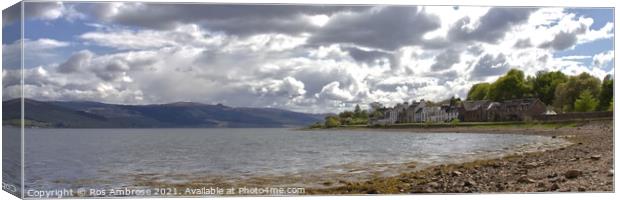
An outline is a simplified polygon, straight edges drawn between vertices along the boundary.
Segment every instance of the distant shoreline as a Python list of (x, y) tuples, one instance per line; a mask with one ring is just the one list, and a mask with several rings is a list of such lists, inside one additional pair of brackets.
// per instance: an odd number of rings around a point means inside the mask
[(374, 126), (366, 125), (343, 125), (338, 127), (328, 128), (323, 127), (319, 128), (312, 128), (306, 127), (299, 129), (304, 131), (319, 130), (323, 130), (327, 131), (332, 130), (389, 130), (398, 131), (421, 132), (427, 132), (431, 131), (436, 132), (466, 132), (474, 130), (474, 131), (493, 132), (504, 132), (508, 130), (514, 130), (553, 129), (564, 127), (574, 127), (581, 124), (599, 121), (608, 121), (614, 119), (604, 118), (592, 118), (594, 119), (580, 120), (548, 121), (549, 122), (524, 122), (520, 121), (508, 122), (462, 122), (457, 124), (443, 123), (428, 124), (424, 123), (412, 123)]

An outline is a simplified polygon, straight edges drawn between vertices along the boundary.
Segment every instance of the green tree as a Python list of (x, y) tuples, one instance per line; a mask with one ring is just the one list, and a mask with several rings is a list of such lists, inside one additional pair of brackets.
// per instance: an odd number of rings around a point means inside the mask
[(519, 70), (515, 69), (511, 69), (508, 73), (501, 77), (489, 86), (488, 99), (495, 101), (499, 101), (511, 99), (522, 98), (526, 96), (529, 92), (527, 84), (523, 72)]
[(538, 98), (547, 105), (552, 105), (555, 95), (555, 91), (558, 85), (567, 81), (568, 77), (560, 71), (550, 72), (540, 71), (536, 73), (536, 75), (531, 81), (531, 86), (533, 95)]
[(598, 99), (599, 101), (599, 105), (596, 109), (600, 111), (608, 110), (609, 106), (612, 101), (613, 97), (613, 79), (611, 75), (607, 75), (603, 80), (601, 87), (601, 91)]
[(597, 108), (598, 104), (598, 100), (592, 95), (590, 91), (586, 90), (581, 93), (576, 101), (575, 100), (574, 110), (578, 112), (589, 112), (593, 111)]
[(340, 126), (340, 119), (336, 116), (327, 116), (325, 119), (325, 127), (330, 128), (336, 127)]
[(347, 118), (353, 118), (354, 114), (353, 112), (349, 111), (344, 111), (340, 113), (339, 112), (338, 117), (342, 119)]
[(601, 81), (597, 78), (592, 76), (585, 72), (576, 76), (572, 76), (564, 83), (559, 84), (556, 89), (555, 94), (554, 100), (553, 104), (557, 111), (566, 112), (570, 112), (574, 111), (575, 102), (582, 92), (589, 91), (591, 95), (597, 97), (600, 93), (601, 87), (600, 89)]
[(461, 99), (459, 98), (454, 97), (456, 96), (452, 96), (449, 102), (449, 105), (453, 106), (459, 104), (461, 101)]
[(613, 112), (614, 110), (613, 102), (614, 104), (613, 100), (613, 96), (611, 100), (608, 108), (607, 111), (609, 111)]
[(318, 122), (314, 123), (314, 124), (309, 127), (311, 128), (322, 128), (323, 126), (319, 123), (321, 122)]
[(377, 110), (373, 111), (370, 115), (371, 118), (374, 118), (379, 119), (384, 118), (384, 112), (383, 114), (382, 110)]
[(354, 109), (353, 116), (353, 118), (363, 118), (362, 114), (363, 116), (363, 114), (361, 109), (359, 105), (360, 104), (357, 104)]
[(360, 113), (360, 114), (359, 118), (361, 119), (368, 120), (369, 116), (368, 111), (364, 110), (363, 109)]
[(467, 100), (481, 100), (488, 99), (488, 93), (489, 91), (490, 83), (479, 83), (472, 86), (467, 95)]

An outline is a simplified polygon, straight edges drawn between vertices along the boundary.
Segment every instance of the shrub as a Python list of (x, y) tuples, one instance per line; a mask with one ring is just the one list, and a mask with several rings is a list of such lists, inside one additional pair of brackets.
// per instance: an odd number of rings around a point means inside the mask
[(337, 117), (333, 116), (329, 116), (331, 117), (327, 117), (325, 123), (325, 127), (330, 128), (337, 127), (341, 125), (340, 121)]
[(309, 127), (311, 128), (315, 128), (314, 129), (318, 128), (322, 128), (323, 126), (321, 123), (317, 122), (313, 124)]

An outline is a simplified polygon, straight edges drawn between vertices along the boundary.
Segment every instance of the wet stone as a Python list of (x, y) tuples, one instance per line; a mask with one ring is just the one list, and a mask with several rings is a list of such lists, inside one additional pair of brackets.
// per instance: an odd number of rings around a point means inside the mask
[(550, 187), (549, 190), (554, 191), (558, 190), (559, 189), (560, 189), (559, 185), (557, 183), (553, 183)]
[(450, 174), (453, 176), (461, 176), (462, 174), (462, 172), (458, 171), (454, 171)]
[(536, 162), (530, 162), (532, 163), (527, 163), (523, 166), (528, 169), (539, 167), (537, 166), (540, 165)]
[(475, 182), (472, 180), (466, 180), (463, 185), (467, 187), (472, 187), (476, 186), (476, 182)]
[(576, 170), (567, 170), (569, 171), (565, 172), (564, 176), (569, 179), (573, 179), (578, 177), (582, 175), (583, 173), (582, 171)]
[(438, 188), (439, 186), (440, 185), (436, 182), (431, 182), (427, 184), (429, 186), (433, 188)]
[(522, 183), (533, 183), (536, 181), (532, 179), (531, 179), (527, 176), (526, 175), (522, 175), (517, 181), (517, 182)]

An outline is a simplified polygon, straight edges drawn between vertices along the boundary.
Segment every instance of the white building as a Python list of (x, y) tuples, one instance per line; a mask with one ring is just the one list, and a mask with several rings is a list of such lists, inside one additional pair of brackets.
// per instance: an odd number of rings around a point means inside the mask
[(458, 111), (455, 107), (449, 106), (423, 106), (416, 110), (415, 117), (415, 121), (419, 123), (426, 122), (436, 123), (441, 122), (448, 122), (458, 117)]

